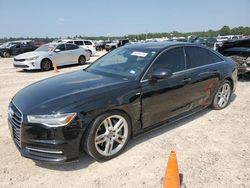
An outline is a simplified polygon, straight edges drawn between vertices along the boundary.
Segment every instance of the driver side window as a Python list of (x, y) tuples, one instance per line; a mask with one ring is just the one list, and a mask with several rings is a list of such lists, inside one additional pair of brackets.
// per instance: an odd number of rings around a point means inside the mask
[(157, 58), (152, 67), (154, 70), (160, 68), (162, 68), (170, 70), (172, 73), (184, 70), (185, 68), (185, 62), (183, 48), (181, 47), (177, 48), (175, 48), (167, 51), (162, 54)]
[(61, 44), (57, 46), (56, 49), (59, 49), (61, 51), (67, 50), (65, 48), (65, 44)]

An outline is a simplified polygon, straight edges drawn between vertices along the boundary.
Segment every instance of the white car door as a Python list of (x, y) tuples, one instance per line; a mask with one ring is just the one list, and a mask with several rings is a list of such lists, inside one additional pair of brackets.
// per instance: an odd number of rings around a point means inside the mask
[(78, 60), (81, 54), (80, 55), (79, 47), (76, 45), (70, 44), (66, 44), (66, 50), (68, 53), (69, 62), (67, 63), (74, 64), (78, 63)]
[(61, 44), (57, 46), (54, 51), (54, 62), (52, 63), (56, 63), (59, 66), (65, 65), (69, 63), (67, 62), (71, 59), (68, 56), (68, 51), (66, 49), (65, 44)]

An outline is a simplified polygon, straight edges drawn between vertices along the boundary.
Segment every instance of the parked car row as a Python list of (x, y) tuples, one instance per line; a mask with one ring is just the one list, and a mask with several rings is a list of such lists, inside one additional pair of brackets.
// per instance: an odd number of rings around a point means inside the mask
[(89, 52), (90, 56), (91, 56), (95, 55), (96, 51), (95, 45), (93, 41), (91, 40), (74, 39), (73, 39), (61, 39), (56, 41), (62, 43), (67, 43), (74, 44), (84, 49), (88, 52)]
[(115, 49), (119, 47), (123, 46), (128, 43), (129, 43), (129, 40), (127, 39), (123, 39), (115, 41), (114, 41), (110, 43), (107, 43), (105, 46), (106, 51), (114, 50)]
[(5, 43), (0, 46), (0, 56), (3, 57), (9, 57), (17, 55), (23, 53), (27, 52), (34, 51), (37, 47), (33, 41), (29, 40), (26, 40), (22, 41), (14, 41)]

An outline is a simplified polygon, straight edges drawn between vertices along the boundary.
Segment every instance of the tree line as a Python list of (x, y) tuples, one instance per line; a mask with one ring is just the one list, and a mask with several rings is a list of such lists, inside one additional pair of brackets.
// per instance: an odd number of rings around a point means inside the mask
[[(65, 37), (68, 38), (78, 38), (82, 39), (101, 40), (106, 40), (121, 39), (140, 40), (144, 40), (154, 38), (161, 38), (165, 37), (169, 38), (176, 37), (187, 37), (191, 35), (195, 36), (204, 37), (215, 37), (221, 35), (221, 36), (226, 35), (250, 35), (250, 27), (245, 27), (241, 26), (232, 28), (226, 25), (221, 28), (222, 29), (216, 30), (209, 29), (208, 31), (190, 32), (180, 32), (176, 31), (168, 32), (150, 33), (132, 34), (131, 34), (123, 36), (94, 36), (96, 37), (90, 36), (84, 36), (78, 35), (70, 37), (71, 36)], [(48, 43), (58, 38), (56, 38), (44, 37), (46, 38), (32, 37), (12, 37), (8, 38), (0, 38), (0, 43), (9, 42), (7, 41), (26, 40), (32, 40), (41, 42)]]

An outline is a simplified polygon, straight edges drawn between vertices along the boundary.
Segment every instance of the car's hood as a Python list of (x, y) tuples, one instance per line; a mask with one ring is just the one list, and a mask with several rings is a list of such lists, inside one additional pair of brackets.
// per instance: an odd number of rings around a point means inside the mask
[(35, 114), (54, 113), (61, 112), (62, 109), (68, 106), (82, 103), (94, 98), (98, 95), (104, 97), (106, 92), (111, 93), (114, 88), (121, 87), (129, 83), (129, 81), (113, 78), (103, 76), (91, 73), (82, 70), (75, 72), (64, 74), (50, 78), (40, 81), (28, 86), (20, 91), (15, 95), (13, 99), (13, 103), (25, 114)]
[(15, 56), (15, 59), (24, 59), (31, 58), (37, 56), (42, 56), (50, 53), (51, 52), (37, 51), (32, 51), (34, 52), (29, 52), (25, 53)]
[(9, 48), (3, 46), (1, 48), (0, 46), (0, 50), (5, 50)]

